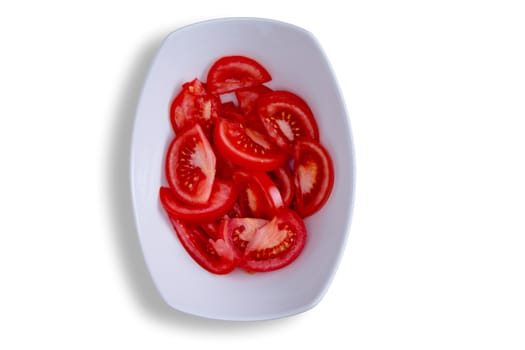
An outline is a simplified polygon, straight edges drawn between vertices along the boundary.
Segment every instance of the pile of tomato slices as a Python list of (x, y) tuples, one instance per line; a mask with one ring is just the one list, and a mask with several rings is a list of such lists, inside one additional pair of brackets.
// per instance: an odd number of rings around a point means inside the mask
[[(331, 156), (320, 142), (318, 126), (310, 108), (304, 99), (290, 91), (272, 90), (264, 84), (272, 79), (271, 74), (258, 62), (246, 56), (225, 56), (213, 63), (204, 82), (197, 79), (184, 83), (172, 102), (170, 108), (170, 120), (175, 136), (168, 147), (165, 163), (165, 174), (168, 185), (160, 188), (160, 200), (183, 247), (200, 266), (214, 274), (226, 274), (239, 267), (250, 272), (262, 272), (276, 270), (288, 265), (298, 257), (305, 246), (307, 233), (303, 218), (315, 214), (326, 202), (333, 188), (334, 172)], [(235, 101), (222, 102), (226, 95)]]

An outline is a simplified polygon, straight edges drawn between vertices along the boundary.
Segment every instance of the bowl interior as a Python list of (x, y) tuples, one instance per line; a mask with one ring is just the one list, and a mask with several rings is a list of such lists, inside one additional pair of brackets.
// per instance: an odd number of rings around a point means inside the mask
[[(170, 34), (163, 43), (149, 71), (137, 109), (131, 156), (131, 181), (135, 217), (140, 240), (147, 265), (160, 294), (169, 305), (184, 312), (211, 318), (234, 320), (256, 320), (283, 317), (307, 310), (318, 303), (326, 291), (334, 275), (343, 252), (349, 228), (354, 192), (354, 166), (351, 133), (343, 101), (331, 67), (317, 41), (309, 32), (288, 24), (269, 20), (248, 18), (235, 18), (202, 22), (182, 28)], [(334, 189), (329, 200), (322, 210), (305, 221), (308, 231), (308, 241), (302, 254), (294, 263), (283, 269), (267, 273), (249, 274), (238, 269), (229, 275), (219, 276), (208, 273), (194, 262), (179, 243), (158, 199), (159, 186), (166, 185), (163, 169), (164, 158), (168, 144), (174, 135), (169, 122), (169, 105), (183, 83), (196, 77), (204, 81), (209, 67), (218, 57), (235, 54), (244, 55), (254, 58), (266, 67), (274, 79), (266, 85), (272, 88), (290, 90), (303, 97), (309, 104), (319, 125), (321, 141), (332, 156), (335, 169)]]

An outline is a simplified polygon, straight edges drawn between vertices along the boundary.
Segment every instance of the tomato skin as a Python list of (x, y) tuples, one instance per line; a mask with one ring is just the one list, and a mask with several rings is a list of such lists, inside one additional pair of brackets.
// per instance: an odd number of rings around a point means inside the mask
[(294, 180), (293, 175), (291, 171), (285, 163), (283, 165), (269, 173), (270, 177), (277, 186), (281, 194), (282, 199), (284, 207), (289, 207), (292, 202), (294, 194)]
[(248, 115), (256, 113), (257, 102), (259, 98), (267, 93), (273, 90), (264, 85), (257, 85), (259, 86), (250, 87), (237, 90), (235, 92), (236, 97), (239, 104), (240, 109), (244, 115)]
[[(209, 142), (200, 125), (197, 123), (192, 126), (181, 131), (173, 140), (168, 149), (165, 164), (165, 170), (166, 178), (175, 195), (179, 200), (190, 205), (207, 203), (210, 197), (215, 176), (216, 168), (216, 157)], [(193, 158), (198, 159), (198, 164), (194, 164)]]
[(303, 250), (307, 239), (307, 233), (305, 225), (300, 216), (292, 210), (283, 208), (279, 212), (273, 219), (263, 226), (258, 229), (245, 247), (243, 256), (239, 263), (239, 266), (249, 271), (258, 272), (264, 272), (276, 270), (287, 266), (297, 258)]
[(243, 123), (245, 122), (245, 118), (242, 112), (239, 107), (237, 107), (234, 103), (230, 101), (230, 102), (223, 103), (221, 107), (221, 113), (222, 117), (226, 119)]
[(332, 191), (334, 182), (334, 169), (332, 160), (327, 150), (319, 143), (312, 140), (304, 139), (296, 142), (294, 149), (294, 174), (295, 202), (294, 207), (298, 214), (304, 217), (310, 216), (319, 210), (327, 201)]
[(226, 241), (222, 239), (215, 240), (208, 238), (201, 228), (187, 223), (172, 216), (168, 215), (171, 223), (181, 244), (195, 262), (208, 271), (215, 274), (227, 274), (234, 270), (238, 264), (239, 258), (235, 253), (232, 246)]
[(190, 82), (184, 83), (181, 90), (173, 100), (170, 106), (170, 119), (172, 127), (175, 133), (197, 122), (200, 124), (206, 134), (209, 135), (216, 119), (220, 114), (220, 101), (217, 96), (208, 94), (203, 83), (196, 78)]
[(280, 191), (268, 175), (262, 172), (249, 172), (242, 170), (236, 170), (233, 176), (234, 181), (239, 189), (239, 202), (242, 209), (246, 216), (258, 218), (272, 218), (279, 209), (283, 207), (283, 202)]
[(258, 101), (257, 113), (265, 128), (269, 137), (273, 142), (284, 150), (291, 153), (295, 140), (299, 138), (307, 138), (319, 141), (319, 130), (313, 114), (306, 102), (299, 96), (288, 91), (273, 91), (262, 96)]
[(245, 127), (240, 123), (227, 120), (223, 118), (219, 118), (216, 123), (213, 135), (213, 140), (215, 147), (222, 156), (233, 163), (247, 169), (262, 171), (269, 171), (278, 167), (287, 160), (287, 156), (267, 140), (265, 136), (251, 129)]
[(166, 187), (161, 187), (159, 193), (161, 202), (166, 211), (172, 216), (187, 222), (198, 223), (204, 223), (213, 221), (227, 214), (233, 206), (237, 198), (237, 191), (232, 183), (216, 180), (213, 185), (213, 189), (209, 200), (207, 204), (196, 206), (191, 206), (180, 202), (174, 195), (174, 191)]
[(207, 84), (209, 92), (213, 94), (221, 94), (234, 91), (238, 89), (260, 85), (271, 80), (271, 76), (265, 68), (260, 63), (253, 59), (243, 56), (235, 55), (237, 56), (226, 56), (215, 61), (209, 70), (207, 77)]

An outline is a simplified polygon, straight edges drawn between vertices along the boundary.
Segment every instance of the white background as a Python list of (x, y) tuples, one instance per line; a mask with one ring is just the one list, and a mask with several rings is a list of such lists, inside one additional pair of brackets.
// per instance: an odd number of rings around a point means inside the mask
[[(522, 1), (321, 1), (310, 4), (281, 1), (170, 1), (129, 2), (15, 1), (0, 4), (0, 214), (0, 349), (164, 348), (260, 349), (314, 346), (355, 349), (525, 349), (525, 81), (525, 8)], [(317, 36), (333, 65), (345, 97), (353, 130), (357, 160), (357, 197), (347, 249), (331, 288), (318, 306), (305, 313), (281, 320), (249, 323), (230, 323), (196, 318), (167, 308), (157, 295), (144, 265), (133, 222), (129, 191), (128, 162), (131, 130), (138, 96), (148, 68), (161, 41), (169, 32), (192, 22), (224, 16), (260, 16), (285, 21), (306, 28)]]

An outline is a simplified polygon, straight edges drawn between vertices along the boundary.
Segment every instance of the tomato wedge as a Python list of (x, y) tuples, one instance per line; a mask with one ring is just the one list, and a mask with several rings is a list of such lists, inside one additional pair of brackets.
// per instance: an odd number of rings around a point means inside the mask
[(259, 172), (248, 172), (241, 170), (236, 170), (233, 176), (234, 181), (240, 189), (238, 202), (243, 213), (247, 216), (259, 218), (270, 218), (274, 216), (278, 209), (283, 208), (283, 202), (280, 191), (267, 174)]
[(207, 203), (210, 197), (215, 176), (216, 168), (216, 157), (208, 140), (199, 124), (195, 125), (180, 132), (173, 140), (168, 149), (165, 165), (165, 169), (167, 180), (176, 197), (183, 202), (191, 205)]
[(286, 151), (291, 152), (295, 140), (299, 138), (307, 138), (319, 141), (319, 135), (318, 127), (312, 112), (306, 102), (300, 97), (288, 91), (273, 91), (262, 96), (258, 101), (258, 114), (267, 132), (270, 139), (277, 145)]
[(219, 227), (219, 236), (227, 242), (229, 246), (231, 246), (239, 261), (244, 255), (246, 247), (253, 238), (257, 230), (268, 223), (268, 220), (255, 218), (235, 218), (223, 220)]
[(230, 92), (242, 88), (256, 86), (271, 80), (271, 76), (265, 68), (259, 63), (253, 59), (243, 56), (226, 56), (219, 59), (211, 66), (207, 76), (207, 84), (209, 92), (213, 94), (220, 94)]
[(225, 182), (220, 180), (216, 180), (213, 185), (213, 189), (209, 201), (203, 205), (193, 206), (182, 203), (174, 196), (174, 191), (166, 187), (160, 187), (160, 199), (163, 206), (170, 215), (188, 222), (194, 222), (199, 223), (206, 222), (210, 222), (224, 216), (233, 206), (237, 198), (237, 192), (232, 183)]
[(220, 112), (220, 100), (215, 96), (208, 94), (202, 82), (195, 78), (193, 81), (185, 83), (179, 93), (173, 100), (170, 107), (170, 120), (174, 131), (177, 132), (182, 129), (197, 122), (201, 125), (206, 134), (210, 133), (212, 127)]
[(236, 106), (233, 102), (229, 101), (230, 102), (223, 103), (221, 107), (221, 113), (222, 117), (226, 119), (243, 123), (245, 120), (244, 116), (241, 111), (239, 107)]
[(292, 202), (294, 193), (294, 184), (293, 175), (287, 165), (282, 165), (282, 166), (268, 173), (270, 177), (277, 186), (280, 192), (282, 198), (283, 206), (288, 208)]
[(262, 171), (269, 171), (278, 167), (287, 160), (287, 156), (270, 142), (266, 136), (255, 130), (246, 127), (242, 124), (237, 122), (227, 120), (223, 118), (219, 118), (216, 123), (213, 135), (213, 141), (216, 148), (223, 157), (240, 166), (247, 169)]
[(178, 238), (182, 245), (192, 258), (197, 263), (206, 270), (215, 274), (227, 274), (236, 268), (239, 258), (227, 241), (220, 239), (214, 240), (207, 237), (200, 227), (191, 225), (179, 219), (169, 216), (170, 220)]
[(318, 142), (311, 140), (301, 140), (295, 143), (294, 152), (294, 168), (295, 208), (299, 215), (303, 217), (309, 216), (318, 211), (327, 201), (332, 190), (334, 181), (334, 170), (332, 160), (326, 149)]
[[(249, 271), (260, 272), (270, 271), (279, 269), (289, 264), (297, 258), (302, 251), (306, 243), (307, 234), (304, 222), (295, 212), (289, 209), (282, 209), (272, 220), (257, 229), (252, 236), (251, 234), (246, 245), (243, 241), (241, 247), (245, 245), (243, 257), (239, 263), (240, 266)], [(234, 228), (229, 234), (234, 242), (236, 232)], [(239, 250), (239, 244), (235, 244), (235, 249)], [(238, 232), (239, 239), (245, 240)]]

